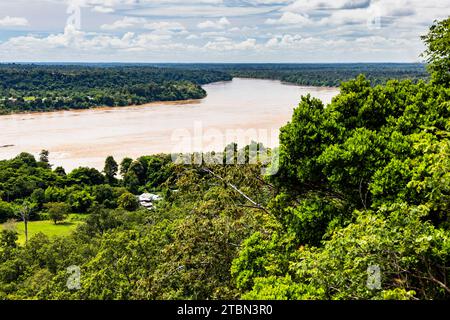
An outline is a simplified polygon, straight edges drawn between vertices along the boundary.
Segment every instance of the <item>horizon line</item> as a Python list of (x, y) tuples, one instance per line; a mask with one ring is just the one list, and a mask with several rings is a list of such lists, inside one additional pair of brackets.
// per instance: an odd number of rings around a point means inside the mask
[(122, 62), (118, 61), (112, 62), (105, 62), (91, 61), (87, 62), (75, 61), (0, 61), (0, 64), (65, 64), (160, 64), (158, 65), (167, 64), (183, 64), (187, 65), (192, 64), (253, 64), (426, 64), (426, 61), (408, 62), (402, 62), (388, 61), (378, 62), (370, 61), (362, 62), (358, 61), (352, 62)]

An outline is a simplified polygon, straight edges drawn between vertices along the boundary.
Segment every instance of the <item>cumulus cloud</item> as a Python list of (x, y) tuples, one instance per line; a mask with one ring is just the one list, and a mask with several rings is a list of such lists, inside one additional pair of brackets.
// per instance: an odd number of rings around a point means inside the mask
[(0, 18), (0, 27), (20, 27), (29, 25), (29, 23), (27, 19), (22, 17), (17, 17), (5, 16), (7, 17)]
[(146, 19), (141, 18), (129, 17), (125, 17), (122, 19), (118, 20), (111, 24), (105, 24), (101, 26), (101, 29), (106, 30), (112, 30), (125, 29), (137, 26), (138, 25), (142, 25), (146, 23)]
[[(416, 61), (423, 48), (419, 36), (425, 33), (433, 21), (450, 16), (450, 0), (336, 0), (332, 1), (318, 0), (32, 0), (18, 0), (7, 5), (0, 1), (0, 28), (20, 27), (19, 32), (3, 37), (0, 46), (0, 57), (3, 61), (12, 60), (19, 56), (26, 61), (41, 61), (51, 57), (66, 60), (71, 57), (105, 61), (103, 56), (117, 62), (124, 56), (133, 61), (139, 57), (143, 61), (166, 60), (176, 56), (175, 61), (228, 61), (229, 57), (240, 59), (257, 59), (276, 62), (285, 60), (302, 62), (304, 58), (332, 60), (349, 59), (374, 61), (380, 59), (387, 61)], [(64, 12), (68, 3), (82, 5), (82, 31), (70, 26), (64, 30), (65, 17), (54, 17), (54, 11)], [(36, 20), (36, 10), (42, 10), (41, 18)], [(20, 10), (22, 18), (14, 16)], [(27, 21), (33, 17), (32, 26)]]
[(153, 30), (167, 31), (182, 32), (186, 32), (186, 29), (182, 23), (176, 22), (159, 21), (157, 22), (148, 22), (144, 24), (144, 28), (146, 29)]
[(1, 50), (8, 51), (12, 51), (16, 49), (36, 51), (54, 49), (64, 49), (86, 51), (105, 50), (109, 49), (114, 50), (134, 50), (138, 49), (143, 50), (157, 47), (161, 48), (162, 46), (171, 47), (172, 43), (170, 42), (171, 36), (154, 33), (143, 33), (137, 34), (133, 32), (127, 32), (122, 36), (118, 36), (99, 34), (93, 34), (81, 31), (72, 26), (67, 26), (62, 34), (52, 34), (46, 37), (39, 37), (31, 35), (16, 37), (10, 39), (0, 45)]
[(309, 19), (308, 15), (294, 13), (292, 12), (284, 12), (279, 19), (267, 19), (264, 23), (271, 25), (277, 25), (275, 24), (285, 25), (294, 24), (303, 26), (311, 23), (310, 19)]
[(229, 20), (225, 17), (222, 17), (222, 18), (216, 21), (213, 21), (209, 20), (201, 22), (197, 24), (197, 27), (201, 29), (223, 29), (231, 24)]
[(258, 48), (257, 42), (256, 39), (252, 39), (252, 38), (239, 42), (235, 42), (230, 39), (229, 39), (223, 38), (225, 39), (217, 39), (214, 41), (209, 42), (204, 46), (204, 50), (205, 49), (216, 51), (235, 51), (250, 50), (254, 50)]
[(92, 9), (92, 11), (100, 13), (113, 13), (114, 11), (114, 9), (110, 7), (98, 6), (94, 6)]
[(141, 29), (154, 30), (155, 32), (166, 33), (187, 33), (186, 28), (181, 23), (172, 21), (150, 21), (144, 18), (130, 17), (125, 17), (110, 24), (105, 24), (101, 26), (101, 30), (114, 31), (124, 29)]
[(297, 0), (288, 5), (282, 10), (289, 11), (300, 11), (323, 10), (346, 9), (353, 9), (368, 8), (374, 0), (335, 0), (331, 1), (319, 0)]

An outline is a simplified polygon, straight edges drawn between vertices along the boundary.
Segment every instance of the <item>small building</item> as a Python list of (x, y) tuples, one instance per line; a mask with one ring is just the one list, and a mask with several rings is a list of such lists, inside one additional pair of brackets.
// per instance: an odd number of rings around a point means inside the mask
[(152, 210), (154, 207), (154, 202), (162, 200), (162, 199), (163, 198), (158, 195), (148, 193), (144, 193), (138, 197), (139, 202), (141, 206), (149, 210)]

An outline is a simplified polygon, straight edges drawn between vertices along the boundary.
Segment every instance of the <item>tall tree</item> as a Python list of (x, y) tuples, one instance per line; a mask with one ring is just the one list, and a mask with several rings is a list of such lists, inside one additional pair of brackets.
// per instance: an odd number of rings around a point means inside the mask
[(431, 26), (427, 35), (421, 36), (427, 46), (427, 50), (423, 54), (426, 58), (428, 63), (428, 67), (432, 75), (434, 81), (440, 84), (446, 85), (450, 85), (450, 16), (446, 19), (441, 21), (437, 21)]
[(105, 163), (104, 169), (103, 171), (105, 175), (106, 179), (109, 184), (111, 184), (115, 183), (116, 179), (117, 178), (115, 178), (118, 172), (119, 167), (117, 163), (113, 157), (111, 156), (110, 156), (106, 158)]
[(33, 208), (32, 209), (32, 204), (26, 201), (19, 207), (18, 212), (18, 213), (24, 223), (25, 239), (26, 243), (28, 243), (28, 221), (29, 223), (31, 213)]
[(121, 176), (125, 176), (125, 175), (128, 171), (130, 167), (133, 162), (133, 159), (129, 158), (124, 158), (121, 163), (120, 166), (120, 172)]
[(39, 155), (39, 161), (46, 167), (50, 168), (52, 166), (49, 163), (49, 151), (44, 149), (44, 150), (41, 151)]
[(67, 204), (62, 202), (59, 203), (47, 203), (45, 206), (48, 212), (49, 216), (49, 218), (53, 221), (55, 225), (59, 222), (65, 220), (70, 211), (70, 206)]

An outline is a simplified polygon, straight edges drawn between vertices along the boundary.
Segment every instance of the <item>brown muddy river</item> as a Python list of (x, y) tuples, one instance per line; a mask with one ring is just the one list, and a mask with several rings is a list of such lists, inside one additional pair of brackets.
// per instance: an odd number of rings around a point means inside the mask
[(209, 93), (206, 99), (186, 102), (160, 103), (119, 108), (102, 108), (78, 111), (68, 111), (0, 116), (0, 159), (9, 159), (21, 152), (27, 152), (37, 155), (43, 149), (50, 150), (50, 162), (56, 166), (60, 165), (69, 170), (82, 165), (102, 169), (106, 156), (113, 155), (118, 162), (125, 157), (134, 157), (158, 153), (170, 153), (221, 150), (229, 143), (235, 141), (241, 146), (252, 141), (260, 141), (271, 148), (278, 145), (277, 135), (280, 127), (289, 121), (301, 95), (309, 93), (327, 103), (339, 92), (338, 88), (307, 87), (284, 84), (278, 81), (247, 79), (235, 79), (230, 82), (224, 82), (205, 85), (204, 89)]

